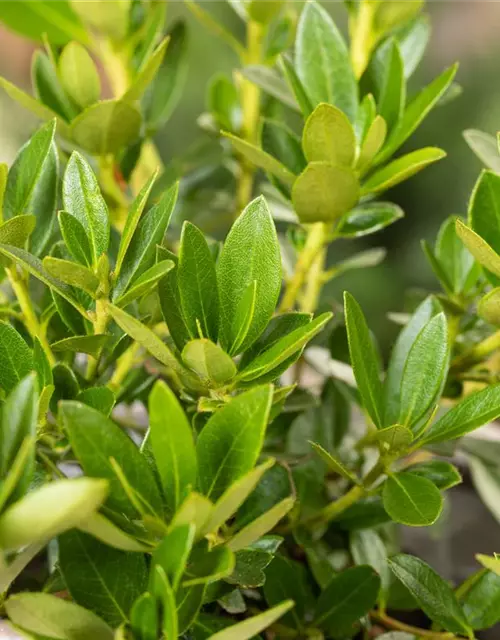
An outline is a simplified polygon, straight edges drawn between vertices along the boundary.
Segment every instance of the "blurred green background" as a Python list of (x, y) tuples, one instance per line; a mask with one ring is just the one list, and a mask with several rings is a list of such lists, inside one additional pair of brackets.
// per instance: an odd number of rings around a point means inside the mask
[[(428, 3), (433, 25), (431, 42), (421, 67), (411, 80), (415, 91), (456, 60), (461, 62), (457, 81), (463, 86), (463, 94), (451, 103), (436, 109), (411, 139), (406, 150), (429, 145), (443, 147), (449, 156), (386, 195), (401, 205), (407, 217), (388, 229), (346, 247), (335, 243), (329, 257), (332, 262), (355, 249), (370, 246), (385, 246), (389, 252), (385, 263), (377, 268), (346, 274), (333, 283), (325, 296), (339, 299), (342, 289), (350, 289), (368, 311), (369, 318), (385, 352), (398, 329), (386, 317), (387, 312), (403, 310), (408, 290), (423, 288), (433, 290), (437, 285), (420, 249), (420, 239), (433, 240), (441, 222), (450, 214), (465, 213), (469, 195), (482, 166), (463, 140), (462, 131), (467, 128), (478, 128), (494, 134), (500, 127), (500, 2), (442, 0)], [(188, 81), (181, 101), (168, 125), (157, 140), (163, 158), (166, 163), (202, 134), (195, 122), (204, 109), (206, 87), (211, 76), (218, 72), (230, 72), (238, 64), (231, 51), (196, 22), (181, 2), (168, 2), (168, 22), (186, 18), (190, 32)], [(0, 97), (0, 161), (12, 162), (17, 147), (28, 138), (37, 122), (1, 92)], [(25, 88), (29, 88), (30, 61), (34, 45), (0, 27), (0, 74)], [(226, 2), (203, 2), (216, 17), (242, 36), (243, 26)], [(341, 2), (325, 3), (341, 27), (345, 29), (345, 12)]]

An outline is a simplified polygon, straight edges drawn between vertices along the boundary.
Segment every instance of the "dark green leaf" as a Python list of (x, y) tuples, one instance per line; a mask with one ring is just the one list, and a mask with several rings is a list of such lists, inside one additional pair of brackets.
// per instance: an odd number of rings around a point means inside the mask
[(230, 484), (252, 469), (260, 452), (267, 423), (272, 399), (271, 386), (258, 387), (236, 397), (211, 417), (201, 432), (196, 445), (199, 468), (199, 482), (204, 494), (213, 499), (219, 498)]
[(182, 579), (182, 587), (188, 587), (213, 582), (229, 576), (233, 572), (235, 565), (235, 557), (228, 547), (223, 545), (218, 545), (209, 550), (209, 542), (205, 538), (195, 546), (190, 555), (187, 567)]
[(206, 585), (202, 584), (187, 588), (179, 587), (176, 595), (177, 597), (177, 612), (179, 633), (185, 632), (193, 623), (196, 619), (199, 611), (203, 603), (205, 593)]
[(306, 161), (302, 149), (300, 139), (284, 123), (274, 120), (265, 119), (262, 126), (261, 139), (263, 149), (276, 158), (290, 170), (294, 174), (298, 175), (306, 166)]
[[(181, 351), (190, 338), (190, 337), (182, 311), (179, 291), (177, 279), (177, 269), (173, 269), (162, 279), (158, 282), (158, 291), (162, 313), (169, 330), (170, 335), (179, 351)], [(177, 264), (178, 260), (176, 256), (164, 249), (158, 257), (167, 258)]]
[(158, 565), (162, 567), (175, 590), (178, 586), (181, 576), (184, 572), (187, 561), (193, 545), (195, 533), (195, 529), (194, 525), (190, 524), (172, 528), (169, 532), (158, 545), (155, 550), (152, 557), (152, 566)]
[(0, 321), (0, 386), (7, 395), (17, 384), (24, 377), (32, 370), (33, 355), (25, 341), (15, 329), (6, 323)]
[(351, 121), (355, 120), (358, 104), (358, 88), (345, 43), (340, 33), (328, 12), (318, 3), (311, 1), (306, 4), (301, 14), (297, 30), (295, 61), (297, 72), (314, 107), (323, 101), (333, 105), (343, 110)]
[(345, 634), (350, 635), (356, 622), (368, 612), (376, 601), (380, 587), (380, 578), (370, 566), (358, 566), (344, 571), (333, 579), (319, 597), (316, 608), (315, 625), (328, 630), (336, 635)]
[(92, 255), (92, 251), (88, 237), (83, 226), (76, 216), (62, 210), (58, 215), (59, 226), (66, 246), (69, 252), (76, 261), (87, 266), (91, 266), (93, 260)]
[(381, 429), (382, 423), (382, 386), (380, 380), (380, 371), (379, 358), (362, 311), (359, 305), (347, 291), (344, 295), (345, 315), (351, 363), (364, 406), (376, 426)]
[(338, 233), (343, 237), (360, 237), (374, 233), (397, 221), (403, 217), (404, 213), (400, 207), (391, 203), (378, 202), (363, 204), (353, 209), (344, 215), (339, 222), (337, 229)]
[(38, 338), (35, 337), (33, 347), (33, 370), (37, 373), (39, 388), (42, 389), (46, 386), (51, 385), (53, 382), (52, 370), (46, 354)]
[(304, 86), (299, 78), (295, 69), (291, 61), (286, 57), (281, 57), (281, 63), (282, 69), (287, 81), (287, 82), (304, 117), (307, 118), (313, 110), (315, 105), (313, 105), (311, 100), (307, 94)]
[(99, 616), (114, 628), (126, 621), (133, 603), (145, 589), (147, 584), (147, 569), (144, 555), (139, 553), (125, 552), (110, 548), (87, 534), (77, 531), (70, 531), (59, 537), (59, 568), (62, 573), (66, 587), (75, 601)]
[(443, 504), (441, 494), (435, 485), (427, 478), (407, 472), (401, 472), (389, 476), (384, 484), (383, 495), (384, 508), (394, 521), (411, 526), (428, 526), (434, 523), (441, 513)]
[(471, 627), (475, 630), (484, 629), (492, 627), (500, 621), (500, 576), (488, 571), (483, 571), (474, 582), (461, 601), (462, 606), (466, 617)]
[(415, 557), (403, 554), (398, 554), (389, 560), (390, 567), (394, 574), (407, 588), (415, 598), (422, 609), (429, 617), (450, 632), (461, 635), (469, 636), (470, 627), (465, 616), (450, 587), (434, 570), (421, 560)]
[(235, 524), (236, 528), (241, 528), (247, 525), (269, 510), (277, 504), (292, 494), (293, 490), (291, 477), (287, 469), (280, 465), (274, 465), (264, 474), (256, 487), (241, 506), (236, 515)]
[(65, 120), (69, 122), (77, 113), (75, 106), (70, 101), (60, 84), (55, 66), (49, 56), (39, 50), (34, 53), (32, 60), (31, 72), (34, 95), (40, 102), (51, 109)]
[(418, 463), (406, 468), (406, 471), (425, 478), (429, 480), (441, 490), (446, 490), (462, 482), (462, 478), (459, 472), (455, 466), (448, 462), (443, 460), (434, 459), (427, 462)]
[(174, 514), (195, 484), (197, 475), (197, 464), (192, 429), (181, 406), (173, 393), (165, 383), (160, 381), (155, 384), (149, 398), (150, 441), (158, 473), (160, 477), (167, 509)]
[(110, 491), (108, 502), (111, 508), (135, 518), (137, 514), (122, 486), (116, 476), (110, 461), (111, 457), (120, 466), (129, 483), (157, 514), (162, 513), (162, 502), (154, 476), (147, 462), (141, 455), (136, 445), (118, 426), (98, 411), (80, 403), (67, 401), (61, 404), (60, 410), (63, 422), (73, 449), (86, 475), (93, 477), (105, 478), (109, 481)]
[(390, 581), (390, 573), (388, 565), (387, 549), (381, 537), (375, 530), (367, 529), (353, 532), (350, 537), (350, 547), (353, 558), (356, 565), (368, 565), (372, 567), (380, 577), (382, 590), (387, 593)]

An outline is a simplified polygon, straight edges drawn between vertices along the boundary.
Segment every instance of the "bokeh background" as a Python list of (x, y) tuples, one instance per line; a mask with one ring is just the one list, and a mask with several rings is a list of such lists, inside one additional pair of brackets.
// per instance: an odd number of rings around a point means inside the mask
[[(342, 289), (350, 289), (370, 313), (370, 322), (381, 344), (382, 350), (386, 354), (398, 328), (386, 319), (388, 311), (402, 311), (407, 293), (420, 288), (433, 289), (437, 284), (419, 246), (422, 238), (433, 241), (440, 224), (448, 215), (466, 213), (469, 195), (482, 166), (464, 142), (462, 131), (467, 128), (478, 128), (493, 134), (500, 126), (500, 2), (471, 0), (429, 0), (427, 8), (431, 15), (433, 28), (430, 44), (422, 65), (411, 81), (415, 91), (453, 62), (460, 61), (458, 81), (463, 87), (463, 94), (451, 103), (435, 109), (413, 137), (405, 150), (427, 145), (439, 146), (447, 151), (448, 157), (387, 195), (404, 208), (407, 217), (388, 229), (347, 247), (337, 244), (331, 249), (330, 260), (334, 261), (349, 251), (365, 246), (385, 246), (389, 254), (383, 265), (369, 270), (348, 273), (335, 282), (326, 294), (340, 298)], [(182, 18), (188, 21), (190, 33), (188, 81), (182, 99), (169, 123), (157, 140), (165, 163), (176, 157), (202, 134), (196, 122), (198, 116), (204, 111), (206, 88), (212, 75), (218, 72), (230, 72), (238, 63), (230, 50), (198, 24), (182, 3), (168, 1), (168, 22)], [(19, 145), (27, 139), (36, 124), (33, 118), (0, 92), (0, 161), (11, 161)], [(0, 74), (29, 90), (30, 62), (34, 44), (0, 27)], [(215, 16), (237, 32), (243, 27), (227, 3), (221, 1), (203, 3)], [(324, 2), (340, 26), (345, 29), (345, 11), (342, 2)]]

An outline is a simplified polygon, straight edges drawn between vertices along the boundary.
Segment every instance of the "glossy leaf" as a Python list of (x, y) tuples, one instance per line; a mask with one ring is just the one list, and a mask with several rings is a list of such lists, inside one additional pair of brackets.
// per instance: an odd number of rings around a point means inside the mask
[(352, 166), (356, 150), (356, 143), (354, 131), (346, 115), (339, 109), (327, 103), (320, 103), (306, 121), (302, 136), (302, 144), (305, 156), (309, 162), (320, 161), (342, 166)]
[(488, 571), (481, 573), (478, 577), (467, 591), (461, 602), (465, 615), (471, 627), (475, 630), (490, 628), (497, 624), (500, 619), (500, 576)]
[(415, 557), (403, 554), (398, 554), (389, 560), (390, 567), (394, 574), (412, 594), (421, 608), (427, 616), (450, 632), (461, 635), (469, 636), (470, 627), (460, 606), (455, 597), (451, 588), (431, 567), (421, 560)]
[(224, 545), (219, 545), (209, 550), (208, 540), (201, 540), (191, 552), (186, 570), (183, 577), (182, 584), (185, 587), (214, 582), (228, 576), (233, 572), (235, 564), (234, 554)]
[(458, 218), (456, 221), (456, 230), (457, 234), (467, 248), (478, 262), (489, 271), (500, 278), (500, 257), (494, 249), (479, 235), (466, 225)]
[(197, 464), (192, 429), (181, 406), (173, 393), (165, 383), (159, 381), (155, 385), (149, 397), (149, 423), (150, 427), (149, 436), (157, 470), (161, 481), (163, 492), (168, 510), (174, 514), (195, 484), (197, 475)]
[(279, 605), (270, 609), (265, 612), (247, 619), (217, 632), (210, 636), (210, 640), (249, 640), (281, 618), (285, 613), (291, 609), (295, 604), (291, 601), (285, 601)]
[(456, 467), (447, 461), (436, 459), (426, 462), (418, 463), (406, 468), (406, 471), (425, 478), (429, 480), (441, 490), (445, 490), (453, 487), (462, 482), (462, 478)]
[(374, 233), (390, 225), (404, 217), (404, 213), (401, 208), (394, 204), (387, 202), (379, 202), (375, 203), (366, 203), (354, 208), (343, 216), (339, 222), (337, 229), (338, 233), (343, 237), (360, 237)]
[(153, 568), (156, 565), (161, 566), (175, 590), (183, 573), (194, 541), (195, 529), (194, 525), (186, 524), (172, 528), (158, 545), (155, 550), (152, 557)]
[(314, 596), (308, 574), (303, 565), (283, 555), (277, 554), (265, 572), (264, 594), (267, 602), (270, 607), (274, 606), (285, 599), (289, 599), (295, 601), (295, 607), (283, 617), (282, 622), (286, 625), (294, 629), (300, 630), (304, 628), (304, 622), (306, 615), (314, 608)]
[(228, 541), (227, 546), (232, 550), (236, 552), (244, 548), (249, 546), (271, 531), (286, 515), (294, 506), (295, 498), (290, 496), (282, 500), (240, 530)]
[(333, 222), (356, 205), (360, 194), (359, 182), (353, 170), (345, 167), (340, 167), (324, 162), (311, 162), (295, 181), (292, 190), (292, 200), (296, 213), (302, 223), (327, 222)]
[(217, 387), (229, 382), (237, 374), (236, 366), (231, 358), (220, 347), (209, 340), (205, 339), (188, 341), (182, 352), (182, 359), (186, 366), (206, 382)]
[(31, 370), (33, 357), (32, 353), (26, 342), (21, 336), (13, 327), (6, 323), (0, 321), (0, 386), (7, 395)]
[(91, 266), (93, 261), (91, 245), (84, 227), (77, 217), (65, 211), (61, 211), (58, 215), (59, 226), (66, 246), (73, 258), (79, 263), (87, 266)]
[(442, 497), (436, 486), (427, 478), (407, 472), (401, 472), (389, 476), (384, 484), (383, 493), (384, 508), (394, 521), (410, 526), (429, 526), (437, 520), (442, 510)]

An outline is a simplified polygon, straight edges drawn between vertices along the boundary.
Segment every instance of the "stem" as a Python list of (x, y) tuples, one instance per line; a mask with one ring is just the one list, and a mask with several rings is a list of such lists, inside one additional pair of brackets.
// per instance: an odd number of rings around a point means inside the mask
[[(241, 92), (242, 114), (242, 138), (253, 144), (257, 143), (260, 114), (260, 101), (261, 95), (260, 88), (245, 78), (241, 78), (240, 88)], [(262, 61), (262, 54), (264, 34), (264, 26), (250, 19), (247, 26), (247, 48), (244, 58), (245, 65), (259, 65)], [(240, 161), (241, 171), (237, 188), (236, 200), (237, 208), (237, 215), (241, 212), (251, 199), (255, 172), (255, 167), (243, 157)]]
[[(293, 276), (288, 283), (286, 290), (278, 310), (282, 313), (293, 309), (302, 287), (312, 268), (315, 261), (323, 251), (327, 238), (327, 227), (323, 222), (311, 225), (305, 245), (300, 253), (295, 267), (295, 271)], [(321, 287), (321, 283), (316, 283), (311, 285), (312, 289), (304, 302), (310, 304), (313, 297), (318, 295)], [(314, 280), (318, 277), (317, 273)]]
[(452, 640), (456, 638), (455, 634), (448, 632), (439, 632), (423, 629), (409, 625), (378, 611), (371, 611), (370, 616), (375, 620), (381, 623), (387, 628), (405, 632), (421, 638), (437, 640)]
[[(96, 306), (95, 319), (93, 324), (94, 330), (94, 335), (104, 334), (105, 332), (110, 318), (107, 309), (107, 300), (104, 298), (98, 298), (96, 301)], [(90, 382), (94, 377), (96, 373), (99, 360), (99, 356), (95, 357), (89, 355), (88, 359), (86, 377)]]
[(354, 71), (357, 79), (361, 77), (368, 64), (373, 47), (375, 43), (375, 39), (373, 36), (373, 21), (378, 2), (375, 0), (361, 0), (356, 17), (351, 30), (352, 34), (351, 43), (351, 59)]
[(308, 313), (313, 313), (318, 306), (320, 296), (324, 280), (323, 279), (324, 268), (327, 252), (325, 247), (319, 251), (316, 258), (314, 259), (309, 272), (309, 277), (301, 304), (301, 311)]
[(11, 286), (20, 306), (23, 316), (23, 321), (32, 338), (38, 338), (43, 349), (52, 368), (56, 364), (56, 360), (53, 354), (44, 331), (39, 322), (32, 305), (26, 283), (17, 271), (16, 266), (12, 266), (6, 270), (8, 275), (9, 281)]

